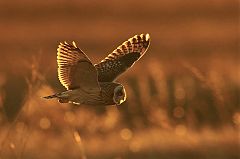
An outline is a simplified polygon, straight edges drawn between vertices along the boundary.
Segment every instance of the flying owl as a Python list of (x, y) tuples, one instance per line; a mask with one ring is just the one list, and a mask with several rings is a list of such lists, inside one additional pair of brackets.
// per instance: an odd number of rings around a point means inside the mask
[(59, 44), (57, 51), (58, 77), (61, 83), (67, 90), (67, 91), (44, 97), (42, 98), (50, 99), (57, 98), (60, 103), (67, 103), (91, 105), (119, 105), (123, 103), (126, 99), (126, 93), (125, 89), (123, 85), (114, 81), (118, 76), (134, 65), (134, 63), (142, 57), (145, 53), (149, 46), (150, 42), (150, 38), (149, 34), (143, 34), (139, 35), (136, 35), (126, 41), (111, 53), (104, 59), (99, 63), (94, 65), (85, 53), (77, 46), (75, 42), (72, 42), (72, 44), (65, 42)]

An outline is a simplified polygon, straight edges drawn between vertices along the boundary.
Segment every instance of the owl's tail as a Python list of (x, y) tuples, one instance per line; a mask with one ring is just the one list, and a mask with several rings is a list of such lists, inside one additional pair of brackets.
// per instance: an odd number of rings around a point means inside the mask
[(61, 103), (68, 103), (69, 100), (67, 99), (68, 95), (67, 93), (63, 92), (59, 93), (57, 93), (52, 95), (41, 97), (47, 99), (58, 98), (58, 101)]
[(43, 98), (48, 99), (57, 98), (61, 98), (68, 97), (68, 96), (67, 92), (61, 92), (59, 93), (58, 93), (51, 95), (43, 97)]
[(58, 98), (60, 94), (61, 93), (57, 93), (57, 94), (46, 96), (42, 98), (48, 99), (57, 98)]
[(43, 97), (43, 98), (48, 99), (57, 98), (58, 96), (58, 94), (54, 94), (52, 95)]

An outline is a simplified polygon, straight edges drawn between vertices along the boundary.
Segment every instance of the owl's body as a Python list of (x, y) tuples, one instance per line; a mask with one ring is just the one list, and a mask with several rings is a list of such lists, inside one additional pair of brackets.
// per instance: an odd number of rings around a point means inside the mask
[(88, 105), (100, 105), (98, 106), (107, 105), (112, 105), (116, 104), (113, 99), (114, 93), (114, 89), (117, 87), (122, 88), (120, 87), (124, 87), (121, 84), (112, 82), (101, 82), (100, 85), (101, 91), (85, 91), (80, 88), (78, 88), (71, 90), (67, 90), (67, 91), (55, 94), (53, 94), (55, 95), (44, 97), (49, 99), (52, 98), (59, 98), (59, 102), (62, 103), (71, 103), (79, 105), (81, 104)]
[(67, 42), (61, 43), (58, 48), (57, 58), (58, 66), (58, 76), (60, 81), (62, 85), (66, 87), (67, 91), (44, 97), (44, 98), (49, 99), (54, 98), (58, 98), (60, 103), (68, 103), (90, 105), (119, 105), (126, 100), (126, 92), (123, 85), (122, 85), (113, 81), (116, 79), (117, 75), (118, 76), (129, 68), (139, 59), (143, 56), (149, 46), (150, 38), (149, 34), (140, 34), (142, 35), (137, 35), (131, 38), (125, 42), (116, 49), (103, 60), (100, 63), (93, 65), (85, 53), (76, 46), (75, 42), (68, 44)]

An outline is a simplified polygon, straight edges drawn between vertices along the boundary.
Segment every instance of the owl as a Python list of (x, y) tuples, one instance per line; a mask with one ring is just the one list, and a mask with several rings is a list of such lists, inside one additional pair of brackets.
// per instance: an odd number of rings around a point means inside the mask
[(70, 43), (64, 42), (59, 44), (57, 51), (58, 77), (61, 83), (67, 90), (63, 92), (48, 96), (42, 98), (48, 99), (57, 98), (60, 103), (68, 103), (90, 105), (120, 105), (125, 101), (127, 96), (126, 91), (123, 85), (119, 83), (114, 82), (116, 78), (128, 69), (133, 66), (136, 61), (137, 61), (144, 55), (148, 48), (150, 43), (150, 34), (142, 34), (140, 35), (136, 35), (123, 43), (118, 47), (104, 59), (99, 63), (94, 65), (85, 53), (77, 46), (75, 42)]

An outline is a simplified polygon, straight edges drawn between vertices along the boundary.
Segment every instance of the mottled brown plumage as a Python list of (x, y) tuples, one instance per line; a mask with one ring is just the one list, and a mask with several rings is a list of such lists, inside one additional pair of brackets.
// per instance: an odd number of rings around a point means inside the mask
[(116, 49), (104, 59), (99, 63), (95, 65), (96, 68), (98, 72), (98, 81), (101, 82), (109, 82), (114, 80), (118, 76), (129, 68), (138, 60), (144, 55), (148, 47), (150, 42), (150, 38), (149, 34), (143, 35), (145, 34), (140, 34), (142, 35), (136, 35), (126, 41)]
[(104, 59), (100, 63), (93, 65), (91, 61), (87, 56), (81, 49), (76, 46), (75, 41), (71, 44), (65, 42), (59, 44), (57, 51), (58, 77), (61, 83), (67, 90), (67, 91), (44, 97), (44, 98), (48, 99), (53, 98), (58, 98), (60, 103), (68, 103), (92, 105), (111, 105), (115, 104), (118, 105), (126, 100), (126, 93), (124, 88), (121, 84), (113, 82), (117, 77), (129, 68), (138, 60), (144, 55), (148, 47), (150, 42), (150, 38), (149, 34), (143, 34), (139, 35), (136, 35), (126, 41), (111, 53)]

